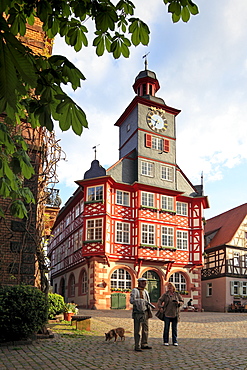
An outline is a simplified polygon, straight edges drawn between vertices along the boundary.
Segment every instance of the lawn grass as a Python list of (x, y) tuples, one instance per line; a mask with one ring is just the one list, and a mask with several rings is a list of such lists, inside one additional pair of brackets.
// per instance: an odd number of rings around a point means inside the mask
[(71, 325), (71, 322), (62, 320), (64, 321), (52, 323), (50, 323), (47, 325), (52, 331), (53, 332), (59, 334), (63, 337), (72, 338), (82, 338), (86, 336), (91, 336), (95, 334), (91, 331), (81, 330), (76, 329), (76, 327), (75, 325)]

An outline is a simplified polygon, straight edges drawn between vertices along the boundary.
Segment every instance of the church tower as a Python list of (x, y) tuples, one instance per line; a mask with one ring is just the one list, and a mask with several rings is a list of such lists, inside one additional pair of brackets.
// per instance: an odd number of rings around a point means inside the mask
[(147, 63), (145, 63), (145, 69), (138, 74), (133, 85), (133, 88), (136, 95), (124, 112), (117, 121), (115, 125), (119, 127), (119, 151), (120, 161), (106, 172), (110, 174), (119, 181), (125, 182), (131, 184), (135, 182), (177, 191), (181, 190), (189, 195), (195, 192), (195, 189), (183, 174), (177, 165), (176, 160), (176, 116), (181, 112), (178, 109), (168, 106), (162, 98), (155, 96), (160, 87), (159, 82), (155, 73), (147, 69)]

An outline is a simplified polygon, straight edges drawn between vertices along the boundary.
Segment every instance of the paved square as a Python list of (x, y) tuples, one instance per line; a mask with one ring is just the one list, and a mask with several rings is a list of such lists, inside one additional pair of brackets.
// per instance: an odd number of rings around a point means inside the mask
[[(133, 323), (131, 317), (131, 311), (115, 310), (104, 311), (98, 310), (80, 310), (80, 315), (91, 316), (91, 333), (83, 338), (63, 338), (58, 335), (53, 339), (45, 339), (34, 342), (30, 345), (18, 345), (6, 347), (0, 347), (0, 369), (78, 369), (82, 370), (91, 369), (115, 370), (186, 369), (208, 369), (235, 370), (247, 369), (247, 313), (205, 313), (181, 312), (181, 321), (178, 326), (178, 335), (179, 347), (172, 346), (166, 347), (162, 345), (163, 322), (154, 317), (150, 320), (150, 329), (149, 344), (154, 348), (140, 353), (133, 351)], [(108, 330), (118, 326), (123, 326), (127, 332), (125, 342), (106, 342), (104, 334)]]

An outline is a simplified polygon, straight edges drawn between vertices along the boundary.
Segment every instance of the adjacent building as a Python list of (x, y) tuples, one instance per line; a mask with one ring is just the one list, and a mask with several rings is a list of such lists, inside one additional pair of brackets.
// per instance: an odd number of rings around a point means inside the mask
[(136, 76), (133, 88), (136, 95), (114, 125), (119, 128), (119, 161), (106, 170), (100, 164), (96, 158), (92, 161), (90, 169), (85, 172), (83, 179), (76, 181), (78, 188), (60, 211), (53, 228), (48, 250), (51, 263), (51, 279), (53, 291), (63, 295), (67, 301), (75, 301), (80, 307), (104, 309), (115, 308), (129, 308), (129, 292), (137, 283), (137, 279), (141, 276), (148, 278), (148, 288), (152, 302), (156, 303), (159, 297), (164, 292), (167, 281), (173, 281), (186, 301), (192, 297), (194, 305), (201, 309), (201, 271), (203, 263), (204, 243), (204, 223), (203, 212), (208, 206), (208, 200), (203, 194), (203, 185), (194, 186), (189, 180), (176, 163), (176, 117), (181, 111), (167, 105), (162, 98), (156, 97), (156, 93), (159, 89), (159, 82), (154, 73), (146, 68)]
[(210, 311), (227, 311), (230, 304), (239, 305), (243, 305), (247, 304), (247, 203), (239, 206), (210, 219), (206, 221), (205, 232), (205, 261), (202, 273), (202, 305), (205, 310)]
[[(10, 285), (23, 283), (26, 284), (36, 286), (43, 290), (48, 290), (48, 284), (45, 275), (47, 268), (43, 249), (45, 236), (44, 229), (44, 224), (48, 222), (44, 219), (45, 199), (46, 198), (45, 189), (48, 183), (52, 186), (50, 179), (51, 175), (54, 177), (54, 172), (51, 171), (52, 166), (48, 163), (50, 157), (54, 163), (54, 157), (52, 157), (50, 148), (55, 146), (55, 139), (53, 134), (48, 132), (44, 127), (31, 128), (25, 121), (21, 125), (17, 124), (16, 128), (16, 132), (24, 138), (28, 146), (27, 152), (36, 173), (29, 179), (24, 179), (24, 185), (30, 189), (34, 196), (36, 203), (27, 205), (28, 217), (21, 220), (12, 216), (9, 210), (12, 199), (0, 197), (0, 204), (5, 213), (6, 218), (0, 217), (0, 227), (1, 231), (0, 236), (1, 253), (0, 260), (0, 284), (5, 285)], [(26, 24), (26, 35), (18, 37), (22, 43), (30, 48), (35, 54), (47, 55), (51, 55), (51, 40), (48, 39), (42, 28), (42, 23), (37, 17), (33, 25)], [(0, 122), (4, 122), (7, 114), (0, 114)]]

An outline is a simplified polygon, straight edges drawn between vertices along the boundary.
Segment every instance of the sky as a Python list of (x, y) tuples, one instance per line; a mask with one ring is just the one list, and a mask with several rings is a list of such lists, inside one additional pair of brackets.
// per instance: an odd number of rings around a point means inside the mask
[(161, 88), (155, 95), (164, 99), (167, 105), (182, 110), (176, 119), (177, 135), (177, 164), (194, 185), (200, 184), (203, 171), (204, 195), (208, 196), (210, 208), (205, 210), (204, 215), (206, 220), (246, 202), (247, 166), (247, 0), (195, 0), (200, 12), (198, 16), (193, 16), (188, 23), (181, 22), (173, 24), (162, 0), (152, 0), (152, 8), (150, 0), (135, 1), (136, 15), (148, 24), (151, 32), (150, 42), (148, 46), (132, 47), (130, 57), (115, 60), (109, 53), (98, 58), (92, 45), (93, 29), (89, 23), (89, 46), (77, 53), (60, 38), (55, 39), (53, 54), (63, 54), (82, 71), (86, 79), (76, 92), (66, 86), (64, 90), (82, 107), (86, 114), (89, 125), (89, 129), (84, 129), (80, 138), (71, 131), (62, 132), (56, 126), (56, 136), (66, 156), (66, 160), (59, 162), (57, 170), (59, 182), (55, 187), (59, 189), (63, 205), (77, 188), (75, 181), (83, 179), (85, 171), (89, 169), (94, 156), (93, 146), (97, 145), (97, 158), (106, 169), (118, 160), (119, 128), (113, 125), (135, 96), (132, 86), (137, 75), (144, 67), (143, 55), (148, 53), (148, 69), (155, 72)]

